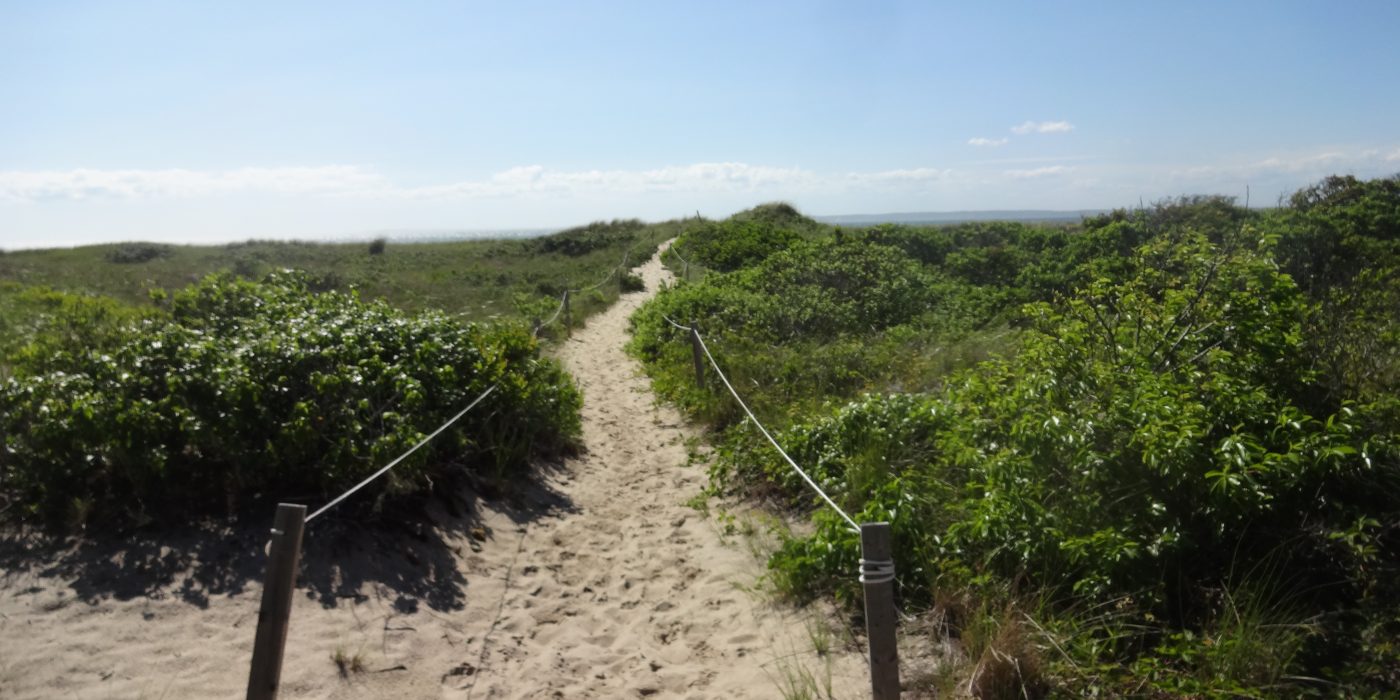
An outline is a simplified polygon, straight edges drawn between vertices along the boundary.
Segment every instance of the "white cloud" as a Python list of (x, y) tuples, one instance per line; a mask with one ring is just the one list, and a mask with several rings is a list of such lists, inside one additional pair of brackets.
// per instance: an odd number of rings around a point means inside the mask
[(1009, 139), (1006, 138), (994, 139), (982, 137), (974, 137), (967, 141), (968, 144), (974, 146), (998, 147), (1007, 143)]
[(684, 191), (688, 192), (749, 191), (763, 188), (805, 186), (821, 180), (818, 175), (805, 169), (756, 166), (741, 163), (725, 162), (670, 166), (647, 170), (600, 170), (570, 171), (554, 170), (538, 165), (515, 167), (495, 174), (484, 180), (473, 180), (441, 185), (393, 190), (385, 194), (417, 198), (458, 198), (507, 197), (535, 194), (571, 195), (589, 193), (633, 194), (649, 192)]
[(1339, 152), (1326, 152), (1312, 155), (1285, 157), (1271, 157), (1247, 167), (1257, 170), (1271, 170), (1294, 173), (1319, 167), (1330, 168), (1347, 159), (1346, 155)]
[(1013, 179), (1031, 179), (1055, 176), (1072, 172), (1074, 168), (1061, 165), (1056, 165), (1030, 169), (1016, 169), (1004, 171), (1004, 175)]
[(1024, 135), (1034, 133), (1046, 134), (1051, 133), (1065, 133), (1073, 130), (1074, 126), (1069, 121), (1047, 121), (1043, 122), (1027, 121), (1020, 125), (1011, 127), (1011, 132), (1018, 135)]
[(558, 170), (539, 165), (515, 166), (484, 178), (418, 186), (400, 186), (372, 170), (350, 166), (278, 168), (245, 168), (225, 171), (165, 170), (120, 170), (18, 171), (0, 172), (0, 201), (32, 202), (115, 200), (166, 200), (242, 194), (283, 195), (409, 201), (446, 201), (519, 198), (550, 199), (607, 195), (636, 195), (653, 193), (714, 194), (833, 192), (853, 186), (915, 187), (949, 178), (954, 171), (927, 167), (843, 173), (823, 173), (796, 167), (773, 167), (734, 162), (717, 162), (634, 170)]
[(812, 214), (1026, 208), (1073, 209), (1111, 207), (1185, 193), (1243, 194), (1246, 186), (1266, 200), (1337, 172), (1366, 177), (1387, 176), (1400, 170), (1400, 142), (1359, 147), (1319, 147), (1308, 150), (1259, 152), (1183, 165), (1122, 162), (1100, 156), (1044, 156), (963, 161), (951, 169), (914, 164), (904, 168), (849, 170), (712, 162), (625, 169), (562, 169), (532, 163), (466, 177), (406, 183), (366, 166), (253, 167), (219, 170), (167, 169), (0, 170), (0, 248), (33, 247), (134, 239), (180, 242), (241, 240), (249, 237), (318, 238), (385, 230), (448, 231), (561, 227), (600, 218), (631, 217), (659, 220), (700, 212), (719, 217), (764, 201), (783, 199)]
[(1373, 148), (1357, 151), (1339, 151), (1297, 152), (1270, 156), (1259, 160), (1217, 163), (1174, 169), (1170, 173), (1173, 179), (1205, 183), (1241, 180), (1246, 181), (1285, 177), (1297, 187), (1330, 174), (1353, 174), (1364, 177), (1384, 176), (1395, 169), (1394, 163), (1400, 162), (1400, 148), (1386, 155), (1382, 149)]
[(879, 185), (914, 184), (929, 183), (947, 179), (954, 174), (950, 169), (916, 168), (871, 172), (855, 172), (847, 174), (845, 179), (850, 182), (866, 185)]
[(190, 197), (252, 192), (284, 194), (330, 194), (371, 190), (386, 185), (382, 177), (353, 166), (323, 166), (317, 167), (247, 168), (224, 171), (198, 171), (182, 169), (147, 170), (114, 170), (76, 169), (64, 171), (0, 171), (0, 199), (32, 201)]

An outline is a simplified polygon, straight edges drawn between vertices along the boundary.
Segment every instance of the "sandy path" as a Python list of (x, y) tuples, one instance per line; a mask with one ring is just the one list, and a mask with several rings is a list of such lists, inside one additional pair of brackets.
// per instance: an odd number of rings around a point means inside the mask
[[(672, 407), (656, 405), (637, 364), (623, 353), (628, 316), (670, 276), (656, 257), (639, 270), (650, 292), (628, 295), (567, 342), (560, 356), (585, 390), (583, 421), (587, 454), (568, 466), (574, 481), (563, 487), (578, 512), (530, 526), (524, 542), (527, 561), (505, 601), (504, 615), (476, 680), (475, 697), (775, 697), (786, 668), (811, 651), (806, 626), (817, 623), (770, 605), (750, 589), (764, 569), (736, 537), (725, 544), (714, 521), (685, 504), (704, 487), (703, 467), (686, 465), (684, 421)], [(835, 676), (864, 674), (861, 659), (845, 655)]]
[[(513, 504), (485, 504), (469, 517), (434, 514), (441, 526), (423, 544), (375, 535), (362, 547), (331, 546), (309, 529), (306, 544), (306, 577), (293, 610), (283, 677), (285, 698), (759, 698), (782, 697), (784, 686), (806, 673), (818, 689), (830, 682), (837, 697), (860, 697), (867, 686), (864, 661), (827, 618), (774, 605), (753, 589), (764, 569), (743, 534), (726, 533), (717, 521), (687, 505), (704, 485), (704, 467), (688, 464), (684, 440), (692, 434), (674, 408), (656, 405), (637, 364), (623, 353), (628, 317), (670, 275), (655, 257), (639, 269), (649, 291), (627, 295), (564, 343), (559, 355), (584, 389), (584, 454), (544, 476), (542, 485)], [(247, 546), (225, 553), (201, 550), (196, 561), (243, 560), (249, 572), (216, 580), (180, 572), (159, 572), (168, 547), (152, 547), (133, 565), (131, 554), (84, 553), (88, 577), (106, 555), (123, 577), (149, 564), (155, 580), (133, 592), (119, 585), (95, 586), (51, 561), (23, 560), (0, 576), (0, 698), (138, 698), (242, 697), (258, 606), (260, 563)], [(360, 670), (338, 671), (335, 657)]]

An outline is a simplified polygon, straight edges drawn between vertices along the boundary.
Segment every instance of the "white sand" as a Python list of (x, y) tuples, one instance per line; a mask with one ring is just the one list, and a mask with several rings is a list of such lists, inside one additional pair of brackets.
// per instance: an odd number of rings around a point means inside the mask
[[(694, 433), (671, 407), (657, 406), (635, 362), (623, 354), (628, 316), (670, 276), (655, 257), (639, 270), (649, 291), (627, 295), (564, 343), (559, 354), (586, 392), (583, 419), (585, 454), (545, 473), (541, 487), (509, 503), (480, 503), (474, 516), (435, 515), (443, 527), (416, 538), (365, 532), (363, 547), (329, 545), (314, 523), (306, 535), (304, 577), (293, 609), (283, 676), (284, 698), (770, 698), (804, 675), (843, 698), (869, 694), (861, 650), (825, 612), (791, 610), (753, 590), (764, 570), (751, 537), (725, 533), (720, 522), (686, 505), (704, 486), (704, 466), (688, 465), (683, 440)], [(0, 588), (0, 698), (232, 698), (244, 695), (261, 587), (261, 559), (250, 535), (223, 548), (187, 541), (112, 549), (78, 545), (17, 555), (23, 540), (7, 539)], [(342, 675), (331, 658), (339, 651), (347, 660), (358, 656), (363, 669)], [(219, 563), (219, 576), (204, 575), (186, 555), (193, 548), (198, 561)], [(829, 654), (813, 651), (829, 639)]]

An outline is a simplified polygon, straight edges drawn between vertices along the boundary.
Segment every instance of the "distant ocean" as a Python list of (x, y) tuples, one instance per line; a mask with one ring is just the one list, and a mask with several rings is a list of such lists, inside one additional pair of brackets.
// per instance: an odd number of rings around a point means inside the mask
[(837, 225), (872, 225), (884, 223), (909, 224), (952, 224), (985, 221), (1050, 222), (1071, 222), (1105, 213), (1106, 210), (991, 210), (986, 211), (920, 212), (818, 216), (814, 218), (822, 222)]
[[(984, 221), (1051, 222), (1074, 222), (1086, 217), (1102, 214), (1107, 210), (993, 210), (987, 211), (921, 212), (817, 216), (812, 218), (825, 223), (847, 226), (872, 225), (884, 223), (911, 224), (951, 224)], [(386, 230), (320, 239), (326, 242), (363, 242), (382, 237), (397, 242), (442, 242), (463, 240), (532, 238), (557, 233), (565, 228), (533, 228), (529, 229), (437, 230)]]
[(324, 242), (367, 242), (381, 237), (396, 242), (444, 242), (465, 240), (530, 238), (548, 235), (566, 229), (562, 228), (539, 228), (535, 229), (428, 230), (386, 230), (327, 238), (318, 240)]

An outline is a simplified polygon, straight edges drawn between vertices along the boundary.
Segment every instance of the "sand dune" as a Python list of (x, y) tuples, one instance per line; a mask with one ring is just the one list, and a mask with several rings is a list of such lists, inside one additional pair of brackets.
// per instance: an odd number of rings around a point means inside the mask
[[(715, 519), (687, 505), (704, 485), (704, 466), (689, 464), (684, 441), (692, 433), (674, 409), (656, 404), (635, 363), (623, 353), (628, 316), (669, 276), (656, 257), (640, 269), (649, 291), (627, 295), (564, 343), (559, 354), (584, 389), (584, 454), (543, 470), (538, 482), (509, 497), (471, 502), (459, 513), (434, 506), (431, 527), (406, 527), (403, 533), (364, 529), (347, 522), (313, 523), (306, 536), (304, 565), (287, 644), (282, 698), (779, 698), (784, 686), (805, 675), (841, 697), (861, 697), (869, 686), (860, 649), (823, 611), (787, 609), (754, 590), (764, 566), (745, 535), (729, 533)], [(251, 526), (235, 531), (190, 533), (150, 542), (44, 544), (10, 533), (0, 554), (0, 698), (149, 698), (242, 697), (256, 621), (262, 562), (258, 530)]]

